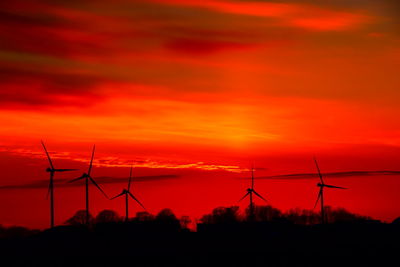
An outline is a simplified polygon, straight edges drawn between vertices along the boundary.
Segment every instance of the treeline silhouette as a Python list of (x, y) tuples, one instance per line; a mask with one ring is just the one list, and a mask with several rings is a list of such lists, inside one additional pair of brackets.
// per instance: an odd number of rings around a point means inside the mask
[[(251, 221), (256, 222), (264, 222), (287, 223), (303, 225), (314, 225), (320, 223), (320, 214), (312, 210), (304, 209), (292, 209), (286, 212), (280, 210), (269, 205), (255, 205)], [(216, 208), (209, 214), (204, 215), (196, 223), (207, 224), (236, 223), (249, 222), (251, 214), (248, 207), (243, 214), (240, 211), (239, 206), (232, 206), (230, 207), (220, 207)], [(135, 217), (129, 219), (130, 223), (138, 222), (143, 223), (159, 222), (180, 225), (182, 229), (189, 229), (189, 225), (192, 221), (189, 216), (183, 216), (179, 218), (175, 215), (171, 209), (163, 209), (156, 216), (146, 211), (138, 212)], [(327, 219), (327, 223), (352, 222), (379, 222), (370, 217), (352, 213), (343, 208), (338, 208), (334, 209), (329, 206), (325, 206), (325, 211)], [(119, 215), (116, 211), (110, 210), (103, 210), (94, 217), (90, 214), (89, 219), (91, 225), (109, 223), (125, 222), (125, 217)], [(77, 226), (86, 224), (86, 210), (78, 210), (75, 214), (64, 223), (67, 225), (73, 225)]]
[[(246, 209), (244, 214), (241, 214), (238, 206), (226, 207), (220, 207), (213, 210), (211, 214), (204, 215), (200, 221), (205, 224), (234, 223), (246, 222), (250, 221), (257, 222), (264, 222), (287, 223), (306, 225), (320, 224), (320, 214), (312, 210), (302, 209), (292, 209), (286, 212), (283, 212), (278, 209), (271, 206), (270, 205), (260, 206), (255, 205), (253, 209), (253, 214), (251, 214), (250, 207)], [(330, 206), (326, 206), (325, 210), (327, 221), (328, 223), (349, 222), (374, 221), (371, 217), (358, 215), (350, 212), (343, 208), (332, 209)]]
[[(165, 209), (161, 210), (156, 216), (146, 211), (137, 212), (135, 217), (129, 219), (128, 223), (129, 222), (133, 228), (135, 223), (146, 224), (156, 223), (159, 225), (167, 224), (165, 225), (176, 225), (175, 229), (180, 229), (180, 221), (184, 222), (188, 220), (188, 216), (182, 216), (179, 220), (176, 216), (171, 209)], [(89, 213), (89, 224), (92, 225), (112, 223), (121, 223), (126, 222), (125, 217), (119, 215), (116, 211), (110, 210), (104, 210), (99, 212), (95, 218)], [(86, 225), (86, 210), (79, 210), (70, 218), (65, 222), (66, 225), (77, 226), (81, 226)]]
[[(385, 223), (349, 212), (344, 209), (326, 207), (327, 224), (319, 224), (319, 214), (311, 210), (294, 209), (284, 212), (271, 206), (254, 206), (251, 217), (249, 208), (241, 212), (237, 206), (219, 207), (194, 222), (187, 216), (178, 217), (169, 209), (164, 209), (157, 213), (139, 212), (127, 221), (114, 210), (103, 210), (94, 216), (90, 215), (90, 224), (86, 225), (86, 210), (77, 211), (71, 218), (66, 220), (64, 225), (41, 231), (17, 227), (0, 227), (0, 261), (6, 266), (115, 266), (121, 264), (128, 266), (314, 266), (396, 266), (399, 262), (398, 255), (400, 232), (400, 217), (391, 223)], [(197, 231), (193, 229), (197, 224)]]
[[(96, 217), (89, 215), (90, 221), (90, 225), (103, 225), (110, 224), (119, 225), (128, 223), (130, 228), (141, 227), (147, 226), (147, 228), (161, 228), (166, 231), (196, 231), (196, 225), (216, 225), (237, 224), (249, 222), (250, 212), (247, 207), (244, 214), (241, 213), (238, 206), (232, 206), (230, 207), (220, 207), (216, 208), (210, 213), (202, 216), (200, 220), (197, 220), (195, 225), (191, 225), (192, 219), (188, 216), (182, 216), (178, 218), (171, 209), (163, 209), (158, 214), (154, 215), (146, 211), (137, 212), (135, 217), (131, 218), (126, 222), (124, 216), (120, 216), (115, 210), (104, 210), (98, 213)], [(269, 205), (263, 206), (254, 206), (254, 223), (261, 223), (266, 222), (278, 224), (309, 225), (316, 225), (320, 223), (320, 214), (312, 210), (302, 209), (292, 209), (286, 212), (283, 212)], [(329, 205), (325, 209), (329, 223), (382, 223), (379, 221), (375, 220), (370, 217), (352, 213), (343, 208), (332, 209)], [(21, 238), (27, 237), (41, 233), (42, 231), (19, 226), (4, 227), (0, 224), (0, 239)], [(73, 216), (65, 221), (64, 226), (86, 227), (86, 210), (78, 210)], [(400, 217), (393, 221), (393, 224), (400, 224)], [(58, 230), (64, 227), (59, 225)]]

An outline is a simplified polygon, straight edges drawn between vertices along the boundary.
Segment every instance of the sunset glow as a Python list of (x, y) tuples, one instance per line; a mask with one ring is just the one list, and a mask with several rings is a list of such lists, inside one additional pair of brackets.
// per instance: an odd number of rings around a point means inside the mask
[[(0, 2), (0, 163), (1, 169), (0, 186), (21, 185), (48, 179), (46, 170), (48, 163), (39, 140), (44, 140), (57, 166), (87, 170), (92, 144), (97, 146), (93, 172), (95, 177), (127, 177), (132, 163), (137, 177), (143, 177), (133, 189), (152, 212), (168, 207), (180, 214), (196, 218), (215, 207), (237, 205), (248, 183), (250, 165), (255, 163), (257, 176), (316, 172), (312, 157), (318, 157), (323, 172), (400, 170), (400, 74), (399, 1), (284, 0), (276, 1), (210, 0), (156, 0), (74, 1), (18, 0)], [(328, 192), (327, 205), (342, 207), (389, 222), (400, 215), (399, 176), (375, 175), (367, 177), (349, 177), (335, 182), (351, 188), (346, 192)], [(46, 187), (26, 188), (17, 195), (15, 189), (0, 188), (0, 224), (46, 227), (48, 223)], [(317, 192), (315, 179), (275, 181), (258, 179), (257, 186), (272, 205), (284, 210), (297, 207), (312, 208)], [(83, 187), (63, 187), (56, 188), (57, 223), (61, 224), (78, 209), (83, 208)], [(95, 192), (93, 196), (94, 212), (108, 208), (123, 212), (117, 202), (110, 202)], [(104, 183), (105, 191), (119, 192), (124, 183)], [(80, 176), (80, 172), (59, 175), (56, 179), (71, 179)], [(174, 175), (174, 178), (145, 180), (146, 176)], [(132, 214), (141, 208), (134, 206)]]

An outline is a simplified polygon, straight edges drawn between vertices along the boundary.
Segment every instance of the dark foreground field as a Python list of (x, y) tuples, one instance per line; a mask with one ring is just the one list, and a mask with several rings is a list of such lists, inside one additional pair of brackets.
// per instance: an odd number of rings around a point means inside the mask
[(400, 266), (400, 226), (395, 224), (367, 223), (355, 223), (307, 226), (288, 225), (265, 223), (251, 224), (247, 223), (200, 226), (198, 233), (167, 226), (124, 223), (112, 223), (95, 225), (91, 230), (84, 227), (65, 226), (23, 237), (0, 238), (1, 266), (178, 266)]

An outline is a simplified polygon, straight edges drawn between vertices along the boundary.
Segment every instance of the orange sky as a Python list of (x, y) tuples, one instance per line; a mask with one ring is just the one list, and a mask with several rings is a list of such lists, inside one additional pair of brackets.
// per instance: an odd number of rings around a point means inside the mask
[[(400, 32), (400, 6), (397, 0), (364, 1), (350, 0), (287, 0), (267, 1), (155, 0), (75, 1), (17, 0), (0, 3), (0, 130), (1, 185), (24, 184), (47, 178), (45, 158), (39, 140), (44, 139), (56, 161), (62, 165), (85, 168), (93, 142), (98, 146), (95, 176), (126, 177), (127, 168), (132, 160), (140, 176), (174, 174), (181, 179), (154, 180), (140, 183), (143, 188), (142, 197), (155, 212), (166, 206), (195, 217), (219, 205), (236, 205), (248, 181), (237, 178), (249, 175), (246, 171), (252, 162), (261, 167), (260, 176), (315, 171), (312, 160), (313, 154), (318, 156), (324, 171), (375, 170), (399, 170), (400, 151), (399, 100)], [(371, 177), (343, 179), (336, 181), (356, 187), (354, 193), (333, 193), (331, 205), (340, 206), (385, 220), (391, 220), (400, 215), (398, 194), (400, 187), (398, 177)], [(46, 189), (22, 189), (17, 200), (14, 189), (0, 190), (0, 203), (14, 203), (0, 206), (0, 223), (30, 225), (41, 228), (47, 224), (47, 203), (44, 197)], [(260, 181), (260, 191), (270, 194), (271, 204), (283, 209), (298, 207), (312, 208), (315, 197), (315, 180), (303, 184), (295, 180), (282, 187), (275, 181)], [(61, 189), (58, 198), (69, 200), (68, 210), (60, 211), (57, 220), (59, 224), (80, 207), (82, 195), (78, 187)], [(96, 210), (108, 207), (122, 212), (122, 207), (100, 200)], [(32, 198), (30, 209), (39, 211), (35, 216), (27, 214), (27, 207), (21, 204), (28, 198)], [(227, 183), (231, 185), (222, 195), (213, 191)], [(118, 192), (121, 184), (106, 185), (111, 192)], [(298, 200), (292, 200), (297, 185), (302, 189)], [(186, 192), (197, 189), (197, 194)]]

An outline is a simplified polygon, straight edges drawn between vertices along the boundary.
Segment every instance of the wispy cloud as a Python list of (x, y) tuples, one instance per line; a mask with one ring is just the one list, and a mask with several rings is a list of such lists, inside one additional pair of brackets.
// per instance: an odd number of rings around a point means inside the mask
[[(393, 16), (388, 13), (394, 13), (399, 1), (392, 0), (378, 1), (374, 4), (357, 1), (253, 1), (203, 0), (93, 1), (82, 3), (75, 1), (56, 1), (36, 0), (27, 2), (4, 1), (0, 7), (0, 97), (1, 109), (36, 109), (40, 106), (62, 106), (85, 107), (126, 93), (121, 88), (123, 84), (131, 84), (130, 97), (138, 90), (134, 86), (148, 86), (154, 95), (159, 96), (163, 93), (157, 86), (169, 87), (172, 93), (162, 96), (171, 98), (180, 96), (182, 92), (211, 90), (215, 92), (240, 88), (241, 82), (220, 81), (225, 77), (247, 75), (240, 69), (248, 62), (240, 62), (247, 57), (270, 62), (275, 72), (281, 68), (271, 60), (270, 47), (278, 49), (290, 67), (292, 54), (288, 53), (288, 60), (284, 56), (288, 51), (305, 51), (317, 48), (304, 46), (303, 41), (310, 41), (318, 47), (319, 41), (330, 43), (353, 43), (359, 34), (379, 36), (384, 21), (387, 31), (394, 31)], [(261, 63), (255, 59), (249, 71), (249, 79), (256, 80), (260, 87), (272, 87), (284, 83), (281, 78), (271, 79), (267, 70), (258, 75), (254, 70)], [(284, 50), (286, 45), (300, 44), (294, 49)], [(106, 92), (102, 89), (105, 84), (113, 89)], [(296, 61), (313, 62), (307, 57)], [(287, 92), (296, 95), (301, 88)], [(228, 58), (235, 58), (237, 62), (225, 62)], [(243, 54), (231, 56), (239, 51)], [(222, 55), (226, 58), (212, 58)], [(366, 40), (358, 39), (358, 44)], [(105, 27), (98, 27), (100, 22)], [(236, 70), (231, 70), (234, 65)]]
[[(209, 164), (202, 162), (184, 163), (171, 161), (156, 161), (151, 159), (145, 158), (136, 159), (134, 160), (121, 158), (117, 156), (97, 156), (93, 162), (93, 165), (97, 167), (126, 168), (132, 167), (137, 168), (162, 169), (195, 169), (209, 171), (224, 171), (238, 173), (245, 171), (247, 169), (232, 165), (227, 165)], [(5, 152), (16, 155), (31, 158), (42, 159), (47, 162), (47, 159), (43, 152), (26, 149), (8, 149), (0, 146), (0, 152)], [(83, 157), (74, 155), (69, 152), (56, 152), (48, 151), (52, 159), (56, 159), (67, 160), (89, 164), (91, 159), (88, 157)]]
[[(399, 97), (397, 68), (398, 64), (398, 36), (393, 35), (398, 29), (393, 13), (399, 2), (392, 0), (375, 1), (339, 0), (331, 1), (315, 0), (284, 1), (188, 0), (155, 1), (127, 0), (105, 1), (60, 1), (35, 0), (31, 1), (3, 1), (0, 5), (0, 117), (3, 122), (2, 136), (26, 136), (34, 138), (48, 132), (54, 139), (84, 142), (94, 137), (100, 140), (142, 143), (149, 140), (156, 145), (214, 147), (218, 146), (244, 150), (285, 141), (302, 146), (323, 139), (331, 143), (381, 143), (398, 145), (396, 123), (398, 108), (395, 100)], [(142, 158), (135, 165), (152, 168), (188, 168), (239, 171), (240, 167), (201, 161), (175, 162)], [(118, 158), (98, 158), (98, 166), (125, 166), (126, 162)], [(76, 161), (87, 162), (84, 156), (74, 155)], [(393, 104), (394, 108), (381, 105), (377, 101)], [(51, 131), (57, 127), (64, 131)]]

